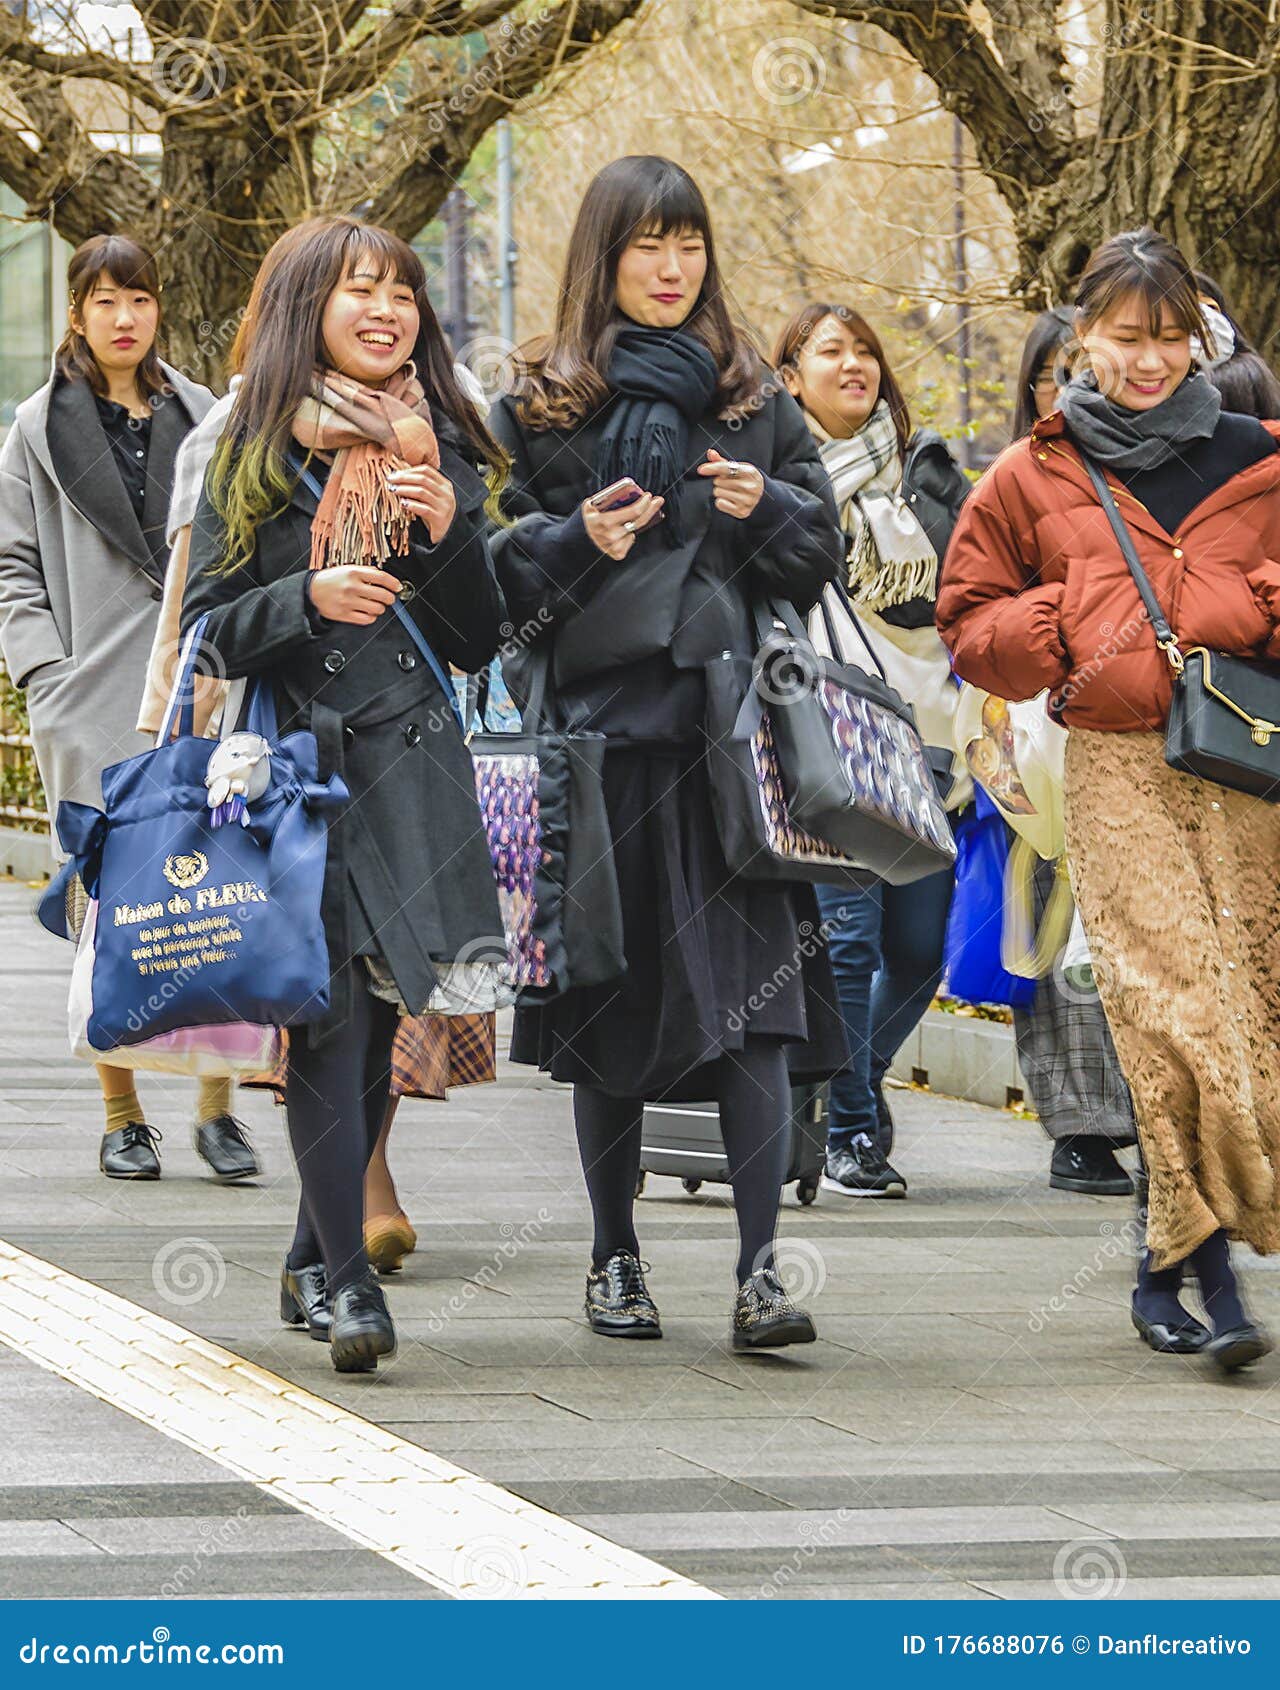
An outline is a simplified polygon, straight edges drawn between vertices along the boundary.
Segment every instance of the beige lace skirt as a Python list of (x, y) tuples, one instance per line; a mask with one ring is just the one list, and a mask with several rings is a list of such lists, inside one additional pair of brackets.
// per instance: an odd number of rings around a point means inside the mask
[(1182, 1259), (1220, 1227), (1264, 1254), (1280, 1250), (1280, 808), (1173, 771), (1164, 762), (1162, 735), (1071, 730), (1066, 765), (1066, 826), (1072, 883), (1094, 957), (1095, 973), (1123, 1071), (1132, 1090), (1142, 1150), (1151, 1179), (1147, 1242), (1157, 1269)]

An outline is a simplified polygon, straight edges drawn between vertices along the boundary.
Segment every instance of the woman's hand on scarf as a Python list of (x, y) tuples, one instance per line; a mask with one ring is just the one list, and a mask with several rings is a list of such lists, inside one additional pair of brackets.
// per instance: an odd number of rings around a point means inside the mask
[(425, 464), (387, 472), (388, 486), (400, 497), (406, 510), (426, 524), (432, 543), (439, 543), (448, 531), (456, 512), (456, 499), (452, 483), (441, 471)]
[(662, 513), (664, 501), (660, 495), (642, 493), (641, 497), (628, 504), (605, 510), (597, 509), (588, 498), (581, 507), (584, 522), (588, 535), (599, 550), (616, 560), (625, 558), (633, 546), (640, 530)]
[(762, 471), (754, 465), (727, 460), (712, 447), (706, 454), (707, 461), (698, 466), (697, 474), (713, 478), (713, 498), (716, 509), (738, 519), (744, 519), (752, 514), (764, 493), (764, 476)]
[(316, 611), (327, 620), (367, 626), (373, 624), (398, 597), (402, 584), (395, 575), (372, 566), (354, 565), (312, 570), (307, 578), (311, 601)]

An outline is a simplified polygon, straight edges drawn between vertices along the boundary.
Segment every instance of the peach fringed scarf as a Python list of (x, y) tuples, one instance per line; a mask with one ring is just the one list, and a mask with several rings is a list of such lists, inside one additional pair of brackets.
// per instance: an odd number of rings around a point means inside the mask
[(390, 470), (427, 464), (438, 469), (441, 457), (426, 398), (412, 362), (408, 362), (380, 389), (372, 389), (329, 369), (316, 370), (311, 394), (300, 404), (293, 426), (293, 436), (302, 446), (336, 454), (312, 527), (310, 568), (355, 564), (383, 564), (394, 554), (407, 554), (411, 518), (386, 482)]

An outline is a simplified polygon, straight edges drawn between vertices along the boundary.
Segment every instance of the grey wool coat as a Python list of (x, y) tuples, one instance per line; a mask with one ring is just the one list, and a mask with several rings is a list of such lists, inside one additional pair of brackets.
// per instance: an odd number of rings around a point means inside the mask
[(52, 379), (19, 406), (0, 454), (0, 650), (10, 677), (26, 694), (33, 744), (52, 819), (63, 798), (102, 807), (101, 773), (105, 768), (147, 748), (136, 729), (138, 706), (160, 607), (167, 554), (165, 531), (174, 462), (182, 439), (214, 403), (214, 395), (166, 364), (161, 367), (172, 392), (153, 407), (143, 519), (140, 524), (119, 475), (87, 383)]

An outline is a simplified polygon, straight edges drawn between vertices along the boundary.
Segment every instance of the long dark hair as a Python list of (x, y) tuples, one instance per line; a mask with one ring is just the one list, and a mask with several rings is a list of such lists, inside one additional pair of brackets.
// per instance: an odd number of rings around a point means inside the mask
[[(83, 317), (84, 302), (104, 275), (118, 288), (145, 293), (160, 301), (162, 289), (157, 263), (152, 252), (128, 235), (117, 233), (90, 237), (74, 251), (67, 267), (68, 296), (75, 312)], [(65, 380), (84, 380), (97, 396), (108, 396), (108, 383), (85, 337), (70, 322), (55, 355), (55, 370)], [(141, 397), (154, 398), (170, 391), (158, 358), (158, 335), (138, 365), (134, 376)]]
[(294, 482), (285, 462), (297, 407), (311, 390), (314, 371), (326, 362), (322, 330), (323, 311), (332, 292), (361, 258), (369, 257), (381, 276), (394, 273), (396, 281), (412, 289), (420, 314), (419, 336), (410, 355), (436, 418), (452, 425), (478, 461), (486, 462), (497, 480), (507, 461), (456, 380), (451, 353), (427, 295), (425, 270), (419, 258), (398, 235), (349, 215), (313, 217), (281, 237), (264, 259), (236, 345), (244, 360), (243, 381), (211, 464), (210, 495), (226, 526), (229, 544), (227, 568), (236, 568), (252, 555), (256, 527), (286, 503)]
[(780, 333), (773, 352), (773, 366), (780, 374), (787, 368), (795, 369), (801, 352), (820, 323), (829, 317), (836, 317), (856, 339), (864, 343), (880, 367), (880, 396), (886, 401), (898, 439), (900, 453), (905, 455), (911, 435), (912, 427), (907, 402), (887, 360), (879, 337), (866, 319), (852, 307), (841, 303), (810, 302), (794, 315)]
[(732, 416), (757, 396), (764, 373), (764, 362), (749, 333), (732, 314), (717, 261), (708, 207), (694, 179), (674, 161), (651, 154), (619, 158), (599, 171), (588, 186), (570, 234), (552, 333), (521, 350), (513, 388), (521, 421), (533, 429), (571, 429), (606, 401), (609, 391), (605, 375), (618, 330), (627, 321), (615, 303), (618, 261), (631, 239), (641, 232), (663, 235), (688, 230), (703, 237), (707, 262), (704, 282), (690, 314), (678, 328), (701, 341), (714, 357), (720, 378), (713, 400), (721, 416)]
[(1235, 348), (1231, 356), (1221, 363), (1208, 368), (1205, 373), (1221, 395), (1224, 409), (1253, 416), (1261, 420), (1280, 420), (1280, 381), (1236, 320), (1223, 290), (1214, 278), (1201, 271), (1195, 271), (1195, 278), (1201, 294), (1210, 297), (1230, 323), (1235, 339)]
[(1092, 253), (1079, 280), (1075, 304), (1085, 324), (1095, 321), (1123, 299), (1136, 294), (1147, 310), (1150, 333), (1159, 334), (1163, 311), (1178, 327), (1205, 340), (1211, 339), (1202, 314), (1194, 273), (1185, 257), (1173, 243), (1149, 226), (1111, 236)]
[(1055, 307), (1038, 314), (1024, 344), (1017, 381), (1012, 438), (1016, 440), (1029, 434), (1038, 417), (1035, 400), (1035, 387), (1040, 371), (1047, 362), (1055, 360), (1061, 349), (1075, 338), (1073, 313), (1066, 307)]

